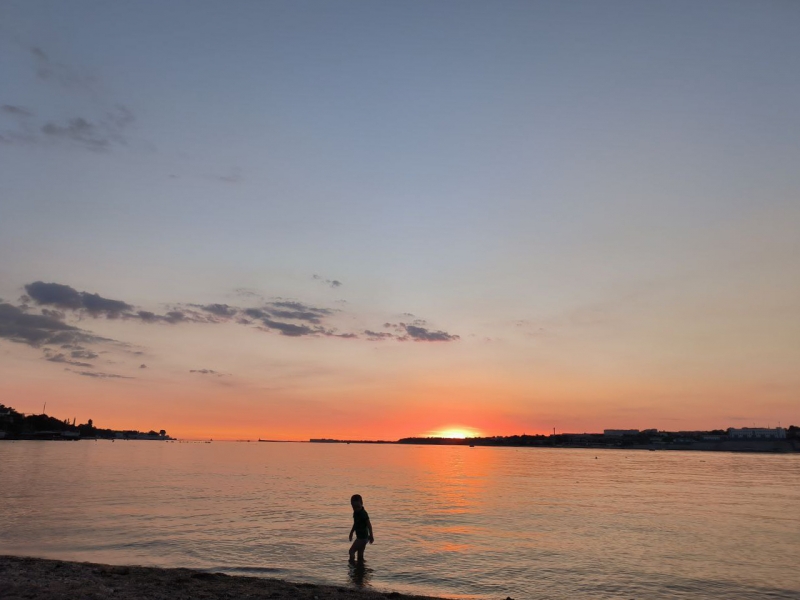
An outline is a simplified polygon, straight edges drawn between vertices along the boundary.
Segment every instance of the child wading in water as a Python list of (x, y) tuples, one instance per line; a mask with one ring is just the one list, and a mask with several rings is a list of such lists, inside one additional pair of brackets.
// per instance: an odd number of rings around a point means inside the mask
[(367, 513), (363, 506), (363, 498), (358, 494), (351, 496), (351, 505), (353, 509), (353, 518), (354, 522), (349, 535), (349, 540), (352, 541), (354, 532), (356, 535), (356, 540), (350, 548), (349, 553), (351, 562), (355, 562), (355, 557), (357, 552), (359, 562), (363, 562), (364, 558), (364, 551), (368, 541), (371, 545), (374, 541), (372, 526)]

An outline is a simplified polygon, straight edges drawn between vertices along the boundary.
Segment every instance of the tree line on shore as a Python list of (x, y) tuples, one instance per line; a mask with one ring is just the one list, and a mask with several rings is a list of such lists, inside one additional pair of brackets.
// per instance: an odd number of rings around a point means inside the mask
[[(525, 434), (519, 435), (459, 438), (425, 437), (412, 437), (400, 439), (395, 443), (402, 444), (492, 446), (505, 446), (522, 447), (526, 446), (545, 447), (571, 446), (614, 447), (633, 447), (651, 445), (655, 443), (667, 445), (674, 444), (689, 444), (699, 442), (707, 442), (726, 439), (728, 435), (727, 430), (716, 430), (685, 432), (653, 431), (642, 431), (635, 434), (615, 436), (608, 436), (601, 433), (530, 435)], [(800, 441), (800, 427), (792, 425), (786, 429), (786, 440)]]
[(76, 420), (60, 419), (44, 414), (23, 414), (10, 407), (0, 404), (0, 432), (5, 433), (3, 437), (10, 438), (33, 436), (44, 433), (49, 433), (61, 435), (66, 434), (73, 437), (111, 439), (121, 437), (126, 438), (146, 435), (167, 438), (166, 430), (143, 432), (136, 430), (118, 430), (95, 427), (92, 419), (88, 419), (86, 423), (76, 425)]

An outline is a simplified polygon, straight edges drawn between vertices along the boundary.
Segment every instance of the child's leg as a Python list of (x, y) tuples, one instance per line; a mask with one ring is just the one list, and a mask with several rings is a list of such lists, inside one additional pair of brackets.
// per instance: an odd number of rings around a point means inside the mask
[(364, 541), (357, 538), (350, 547), (349, 551), (350, 559), (355, 560), (356, 552), (360, 552), (360, 555), (363, 555), (363, 546), (362, 542)]
[(355, 560), (356, 552), (358, 555), (358, 560), (363, 562), (364, 549), (366, 545), (367, 540), (357, 538), (353, 543), (349, 550), (350, 558), (351, 560)]
[(363, 562), (364, 560), (364, 552), (367, 544), (367, 540), (360, 540), (358, 541), (362, 542), (359, 548), (358, 549), (358, 562)]

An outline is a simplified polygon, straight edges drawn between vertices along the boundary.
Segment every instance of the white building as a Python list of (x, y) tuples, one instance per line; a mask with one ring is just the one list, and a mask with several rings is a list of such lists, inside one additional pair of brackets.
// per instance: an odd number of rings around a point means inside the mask
[(731, 439), (786, 439), (786, 429), (779, 427), (777, 428), (728, 428), (728, 434)]

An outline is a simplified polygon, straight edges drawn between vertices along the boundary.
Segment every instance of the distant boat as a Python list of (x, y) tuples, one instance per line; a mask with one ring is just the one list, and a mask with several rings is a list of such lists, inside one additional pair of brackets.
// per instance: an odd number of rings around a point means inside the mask
[(258, 442), (267, 442), (270, 440), (265, 440), (260, 438), (259, 437)]

